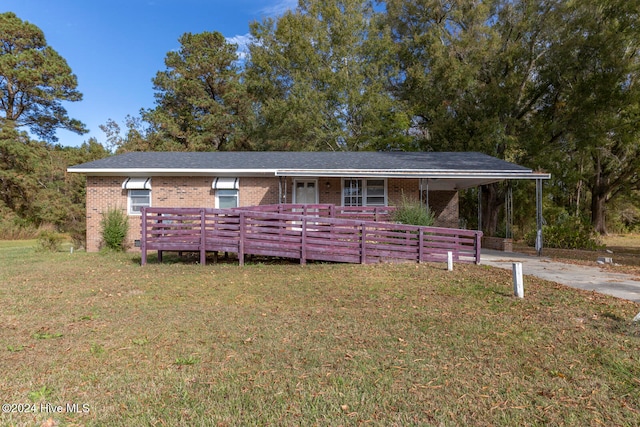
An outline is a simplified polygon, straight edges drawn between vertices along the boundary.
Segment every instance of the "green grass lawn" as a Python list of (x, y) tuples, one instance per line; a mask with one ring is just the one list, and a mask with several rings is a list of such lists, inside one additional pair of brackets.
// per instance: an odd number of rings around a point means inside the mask
[[(633, 303), (525, 277), (525, 300), (513, 298), (510, 271), (481, 266), (457, 264), (453, 272), (438, 264), (345, 265), (329, 264), (220, 264), (202, 266), (187, 262), (153, 263), (140, 268), (138, 256), (126, 254), (40, 253), (33, 250), (34, 244), (0, 242), (0, 403), (16, 404), (10, 413), (0, 413), (0, 425), (39, 426), (48, 420), (57, 426), (330, 425), (439, 425), (512, 426), (516, 425), (631, 426), (640, 425), (640, 325), (631, 323), (640, 306)], [(51, 407), (78, 404), (73, 412), (53, 413)]]

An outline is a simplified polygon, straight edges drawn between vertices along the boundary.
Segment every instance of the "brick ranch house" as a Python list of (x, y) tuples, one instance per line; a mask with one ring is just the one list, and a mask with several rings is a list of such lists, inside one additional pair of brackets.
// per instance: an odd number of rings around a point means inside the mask
[(202, 207), (221, 208), (286, 203), (318, 203), (342, 206), (393, 206), (403, 195), (425, 201), (436, 216), (436, 226), (457, 228), (459, 224), (458, 191), (503, 180), (518, 179), (549, 179), (548, 175), (534, 172), (530, 169), (483, 154), (471, 152), (132, 152), (70, 167), (67, 172), (86, 174), (86, 198), (87, 252), (99, 251), (102, 242), (100, 226), (101, 214), (109, 208), (117, 207), (130, 216), (129, 245), (133, 247), (134, 241), (140, 239), (140, 210), (143, 206), (166, 207)]

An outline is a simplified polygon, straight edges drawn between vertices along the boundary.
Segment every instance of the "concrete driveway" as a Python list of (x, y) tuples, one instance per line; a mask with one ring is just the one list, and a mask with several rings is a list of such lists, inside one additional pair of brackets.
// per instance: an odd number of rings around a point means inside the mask
[(634, 276), (606, 271), (594, 266), (576, 265), (552, 261), (548, 258), (516, 253), (503, 252), (483, 249), (481, 256), (481, 264), (512, 270), (514, 262), (521, 262), (524, 277), (525, 298), (526, 296), (526, 275), (532, 275), (547, 280), (552, 281), (572, 287), (597, 292), (640, 303), (640, 282)]

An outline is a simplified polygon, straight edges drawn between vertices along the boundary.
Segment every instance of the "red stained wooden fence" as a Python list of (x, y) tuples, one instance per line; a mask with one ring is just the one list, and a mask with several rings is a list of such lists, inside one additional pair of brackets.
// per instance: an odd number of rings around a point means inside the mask
[(302, 265), (308, 260), (362, 263), (406, 261), (423, 262), (447, 262), (447, 252), (452, 252), (454, 261), (480, 263), (480, 242), (482, 233), (478, 231), (406, 225), (386, 222), (392, 209), (388, 207), (364, 208), (348, 208), (331, 205), (268, 205), (247, 208), (225, 209), (191, 208), (142, 208), (142, 234), (141, 239), (142, 265), (146, 264), (148, 251), (155, 249), (161, 262), (163, 251), (192, 251), (200, 253), (200, 264), (206, 264), (206, 252), (230, 252), (238, 254), (239, 263), (243, 265), (245, 255), (256, 255), (282, 257), (299, 259)]

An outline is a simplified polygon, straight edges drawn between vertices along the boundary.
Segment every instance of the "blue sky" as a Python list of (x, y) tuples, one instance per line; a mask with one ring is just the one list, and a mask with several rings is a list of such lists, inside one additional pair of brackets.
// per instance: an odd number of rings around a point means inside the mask
[(78, 79), (78, 89), (85, 95), (81, 102), (64, 104), (70, 116), (84, 122), (91, 132), (81, 136), (65, 131), (57, 131), (60, 145), (77, 146), (94, 136), (100, 142), (105, 142), (105, 134), (97, 127), (111, 118), (124, 127), (125, 115), (137, 116), (140, 109), (154, 107), (154, 93), (151, 81), (157, 72), (165, 69), (164, 60), (166, 53), (179, 48), (178, 37), (187, 32), (219, 31), (232, 42), (241, 42), (247, 36), (250, 22), (278, 15), (298, 4), (296, 0), (67, 0), (0, 0), (0, 13), (11, 11), (23, 20), (36, 25), (44, 32), (48, 44), (64, 57)]

